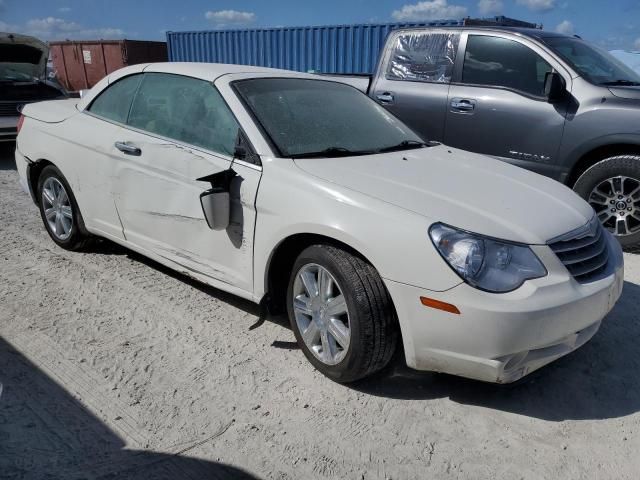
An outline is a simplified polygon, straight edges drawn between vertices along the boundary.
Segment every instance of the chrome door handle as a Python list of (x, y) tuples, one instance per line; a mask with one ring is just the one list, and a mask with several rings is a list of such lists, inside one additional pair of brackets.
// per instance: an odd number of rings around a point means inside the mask
[(141, 155), (141, 149), (130, 144), (126, 142), (116, 142), (115, 147), (122, 152), (128, 155), (139, 156)]
[(453, 99), (450, 104), (452, 111), (461, 112), (471, 112), (475, 109), (476, 101), (468, 99)]
[(377, 100), (378, 100), (383, 103), (393, 103), (394, 99), (394, 97), (392, 93), (388, 92), (384, 92), (384, 93), (376, 95)]

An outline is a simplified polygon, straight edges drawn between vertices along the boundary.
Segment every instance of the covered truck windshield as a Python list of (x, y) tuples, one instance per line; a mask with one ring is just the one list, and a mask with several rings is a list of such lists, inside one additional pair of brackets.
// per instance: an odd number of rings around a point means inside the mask
[(370, 154), (396, 150), (406, 150), (425, 146), (424, 142), (410, 129), (371, 99), (351, 86), (329, 81), (294, 78), (261, 78), (234, 82), (234, 87), (239, 94), (282, 157), (292, 158), (333, 157)]
[(607, 52), (578, 38), (572, 37), (548, 37), (543, 39), (548, 46), (567, 62), (582, 76), (591, 83), (610, 86), (617, 85), (640, 85), (640, 75), (625, 65)]

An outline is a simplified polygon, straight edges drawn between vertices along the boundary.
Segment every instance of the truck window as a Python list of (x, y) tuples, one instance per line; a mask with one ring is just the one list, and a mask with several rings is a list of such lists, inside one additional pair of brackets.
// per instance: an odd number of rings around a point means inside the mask
[(387, 79), (417, 81), (435, 83), (450, 83), (456, 54), (458, 47), (460, 35), (455, 33), (408, 32), (400, 34), (395, 38), (386, 73)]
[(544, 85), (546, 74), (552, 71), (552, 67), (540, 56), (526, 46), (516, 41), (497, 37), (478, 35), (470, 35), (467, 42), (462, 77), (462, 82), (467, 84), (503, 87), (519, 91), (531, 95), (540, 97), (544, 96)]

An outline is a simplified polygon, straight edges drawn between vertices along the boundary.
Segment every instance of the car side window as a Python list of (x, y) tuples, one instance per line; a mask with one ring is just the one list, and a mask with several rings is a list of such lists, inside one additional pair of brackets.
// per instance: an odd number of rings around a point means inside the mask
[(157, 73), (145, 73), (142, 83), (134, 100), (129, 117), (128, 124), (133, 127), (229, 156), (233, 155), (239, 126), (230, 110), (219, 93), (210, 82), (180, 75)]
[(142, 78), (142, 74), (135, 74), (121, 79), (110, 85), (97, 96), (88, 108), (88, 111), (101, 117), (121, 123), (126, 123), (130, 107), (139, 84)]
[(387, 78), (391, 80), (405, 80), (435, 83), (450, 83), (460, 37), (458, 33), (407, 32), (396, 36), (386, 73)]
[(503, 87), (519, 91), (533, 96), (544, 97), (544, 86), (546, 74), (554, 69), (543, 58), (528, 47), (516, 41), (497, 37), (481, 35), (469, 35), (467, 42), (462, 77), (462, 82), (467, 84)]

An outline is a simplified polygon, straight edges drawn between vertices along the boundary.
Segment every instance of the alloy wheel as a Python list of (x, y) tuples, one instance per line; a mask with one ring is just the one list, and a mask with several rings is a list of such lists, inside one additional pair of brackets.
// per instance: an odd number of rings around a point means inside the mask
[(296, 275), (293, 286), (293, 308), (297, 327), (306, 345), (316, 358), (327, 365), (335, 365), (341, 362), (345, 357), (349, 347), (351, 334), (348, 308), (340, 286), (336, 280), (327, 269), (317, 264), (306, 264), (300, 268)]
[(55, 237), (62, 241), (66, 240), (71, 236), (73, 225), (73, 213), (69, 197), (64, 187), (60, 181), (54, 177), (50, 177), (45, 180), (42, 189), (42, 204), (45, 217), (50, 230)]
[(604, 227), (617, 236), (631, 235), (640, 231), (640, 180), (624, 176), (618, 176), (604, 179), (590, 193), (588, 201), (595, 211)]

